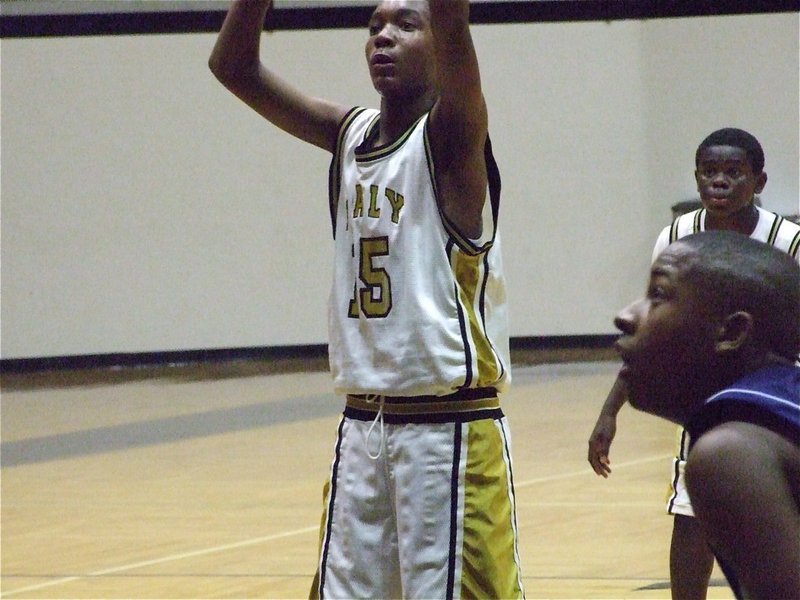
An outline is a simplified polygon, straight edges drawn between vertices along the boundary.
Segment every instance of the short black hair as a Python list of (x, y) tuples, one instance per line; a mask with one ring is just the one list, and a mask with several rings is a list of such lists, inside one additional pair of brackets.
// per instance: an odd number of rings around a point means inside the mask
[(764, 348), (794, 362), (800, 354), (800, 267), (794, 257), (772, 246), (739, 233), (722, 230), (712, 230), (687, 236), (675, 242), (686, 244), (694, 250), (682, 264), (682, 276), (700, 291), (706, 301), (722, 315), (742, 310), (751, 314), (754, 320), (754, 339)]
[(702, 150), (707, 147), (725, 145), (743, 149), (749, 160), (754, 174), (758, 174), (762, 172), (765, 164), (765, 158), (763, 150), (758, 140), (750, 133), (741, 129), (733, 128), (724, 128), (715, 131), (708, 135), (700, 144), (697, 149), (695, 159), (695, 166), (699, 166), (699, 157)]

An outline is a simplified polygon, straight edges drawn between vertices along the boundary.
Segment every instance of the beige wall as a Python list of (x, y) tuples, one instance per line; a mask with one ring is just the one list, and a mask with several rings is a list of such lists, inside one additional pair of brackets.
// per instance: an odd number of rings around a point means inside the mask
[[(205, 66), (214, 35), (166, 35), (3, 40), (0, 47), (2, 69), (1, 342), (3, 359), (83, 354), (324, 343), (332, 251), (326, 196), (327, 155), (277, 132), (217, 85)], [(611, 334), (613, 313), (642, 291), (653, 240), (669, 219), (671, 203), (693, 195), (693, 153), (698, 142), (714, 128), (731, 125), (747, 128), (764, 144), (770, 181), (762, 197), (765, 206), (784, 213), (798, 211), (798, 18), (797, 14), (662, 20), (479, 26), (474, 28), (490, 110), (492, 137), (505, 182), (501, 219), (514, 336)], [(279, 32), (265, 37), (264, 53), (276, 56), (283, 72), (306, 90), (346, 103), (375, 105), (362, 57), (363, 30)]]

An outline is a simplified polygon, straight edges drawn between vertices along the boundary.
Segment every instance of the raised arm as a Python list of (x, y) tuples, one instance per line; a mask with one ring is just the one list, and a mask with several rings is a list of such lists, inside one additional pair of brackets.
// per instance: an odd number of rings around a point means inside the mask
[(263, 25), (272, 0), (234, 0), (230, 7), (209, 60), (209, 67), (218, 80), (235, 95), (276, 126), (296, 137), (329, 151), (334, 152), (339, 123), (346, 113), (346, 108), (328, 101), (308, 96), (289, 84), (263, 65), (260, 59), (260, 42)]
[(441, 205), (445, 214), (463, 233), (472, 237), (480, 237), (480, 220), (486, 194), (487, 178), (484, 151), (488, 127), (487, 108), (482, 94), (478, 61), (469, 28), (469, 0), (429, 0), (439, 92), (439, 97), (431, 112), (430, 121), (431, 141)]

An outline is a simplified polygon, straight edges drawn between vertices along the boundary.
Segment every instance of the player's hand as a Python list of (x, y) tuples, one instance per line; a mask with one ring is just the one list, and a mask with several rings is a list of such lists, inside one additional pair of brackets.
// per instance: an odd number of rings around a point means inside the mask
[(611, 472), (609, 456), (610, 447), (616, 432), (616, 418), (614, 417), (601, 415), (598, 420), (590, 436), (588, 443), (588, 461), (597, 475), (607, 478)]

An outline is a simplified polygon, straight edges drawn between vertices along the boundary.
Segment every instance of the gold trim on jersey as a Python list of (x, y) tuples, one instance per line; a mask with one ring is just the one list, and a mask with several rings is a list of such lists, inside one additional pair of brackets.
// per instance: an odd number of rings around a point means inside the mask
[(485, 330), (483, 315), (478, 313), (475, 302), (479, 300), (485, 286), (485, 275), (483, 267), (484, 255), (469, 255), (463, 252), (455, 251), (451, 257), (452, 268), (459, 286), (459, 300), (465, 311), (469, 328), (469, 337), (463, 341), (467, 345), (472, 340), (471, 348), (476, 354), (477, 374), (473, 374), (474, 385), (481, 387), (493, 385), (500, 380), (502, 373), (498, 367), (498, 358)]
[(486, 252), (492, 248), (494, 241), (494, 231), (491, 238), (487, 242), (480, 246), (470, 239), (462, 234), (458, 229), (447, 217), (441, 209), (440, 197), (437, 185), (435, 164), (433, 158), (427, 124), (426, 122), (423, 138), (426, 160), (441, 221), (447, 233), (458, 247), (464, 252), (471, 255), (478, 255)]
[(376, 396), (377, 400), (367, 400), (357, 395), (347, 395), (346, 406), (354, 409), (377, 413), (381, 409), (384, 414), (391, 415), (436, 414), (442, 413), (467, 412), (500, 408), (500, 402), (497, 396), (482, 399), (466, 400), (448, 400), (436, 402), (379, 403), (380, 396)]
[(329, 168), (329, 175), (328, 179), (330, 216), (332, 225), (333, 235), (335, 239), (336, 227), (336, 218), (339, 199), (339, 192), (341, 183), (342, 171), (341, 167), (342, 155), (342, 147), (348, 130), (350, 126), (357, 117), (367, 109), (362, 107), (355, 107), (347, 113), (340, 124), (336, 145)]
[(767, 243), (774, 246), (779, 231), (783, 221), (783, 217), (776, 214), (773, 220), (767, 240)]
[(693, 225), (693, 233), (698, 233), (703, 230), (703, 226), (705, 222), (705, 214), (706, 210), (702, 209), (695, 214)]
[(797, 258), (800, 251), (800, 230), (795, 235), (789, 246), (788, 253), (793, 257)]
[[(405, 143), (415, 130), (419, 122), (427, 116), (427, 113), (422, 116), (398, 138), (394, 141), (387, 145), (368, 150), (361, 150), (360, 146), (355, 149), (355, 158), (357, 163), (365, 163), (381, 159), (394, 152)], [(379, 115), (377, 115), (373, 121), (368, 127), (362, 144), (368, 140), (379, 123)]]

